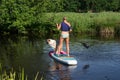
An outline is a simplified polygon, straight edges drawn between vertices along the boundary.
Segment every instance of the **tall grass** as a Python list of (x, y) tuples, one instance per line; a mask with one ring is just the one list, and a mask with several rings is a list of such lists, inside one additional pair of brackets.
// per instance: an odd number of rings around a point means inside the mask
[[(0, 63), (0, 80), (28, 80), (27, 74), (26, 76), (23, 68), (19, 71), (21, 72), (16, 72), (12, 69), (13, 70), (7, 71), (2, 69), (2, 65)], [(38, 71), (34, 79), (31, 80), (44, 80), (43, 74), (40, 79), (38, 79), (39, 73)]]
[(69, 19), (68, 20), (71, 24), (73, 28), (73, 31), (76, 32), (94, 32), (100, 28), (103, 28), (110, 27), (114, 28), (120, 24), (120, 13), (116, 12), (108, 12), (92, 13), (82, 13), (66, 12), (61, 12), (59, 13), (47, 13), (44, 19), (42, 20), (47, 21), (49, 21), (53, 23), (55, 26), (55, 23), (60, 23), (62, 20), (63, 16), (65, 16)]

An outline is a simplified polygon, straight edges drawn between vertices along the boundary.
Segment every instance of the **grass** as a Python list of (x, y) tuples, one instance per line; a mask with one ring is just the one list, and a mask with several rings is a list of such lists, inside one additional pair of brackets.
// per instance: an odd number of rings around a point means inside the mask
[[(26, 76), (23, 68), (21, 69), (19, 73), (15, 72), (12, 68), (11, 71), (7, 71), (2, 69), (2, 65), (0, 63), (0, 80), (28, 80), (27, 76)], [(33, 80), (44, 80), (43, 74), (42, 77), (39, 79), (38, 79), (39, 73), (38, 71), (34, 79)]]
[(82, 13), (66, 12), (61, 12), (57, 13), (46, 13), (46, 15), (44, 17), (43, 21), (48, 21), (52, 23), (54, 27), (56, 23), (60, 23), (62, 20), (63, 16), (65, 16), (69, 19), (68, 20), (71, 24), (73, 28), (73, 31), (76, 32), (90, 32), (94, 31), (93, 32), (97, 30), (95, 29), (99, 30), (96, 28), (102, 28), (113, 27), (113, 29), (118, 26), (120, 25), (120, 13), (116, 12), (108, 12), (92, 13)]

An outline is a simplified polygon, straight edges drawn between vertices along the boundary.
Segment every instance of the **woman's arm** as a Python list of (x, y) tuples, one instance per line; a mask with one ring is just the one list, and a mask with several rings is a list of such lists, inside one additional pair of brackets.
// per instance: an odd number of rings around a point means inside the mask
[(60, 30), (61, 26), (61, 24), (56, 24), (58, 30)]
[(70, 27), (71, 27), (71, 24), (69, 22), (65, 21), (66, 24)]
[(66, 21), (65, 22), (70, 28), (70, 32), (72, 32), (72, 28), (70, 23)]

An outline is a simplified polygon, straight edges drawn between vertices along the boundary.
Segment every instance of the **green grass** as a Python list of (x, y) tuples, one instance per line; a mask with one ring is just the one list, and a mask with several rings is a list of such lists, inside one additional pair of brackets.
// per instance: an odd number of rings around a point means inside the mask
[[(12, 69), (9, 71), (4, 70), (2, 69), (2, 65), (0, 63), (0, 80), (28, 80), (28, 78), (26, 74), (25, 73), (23, 68), (19, 71), (21, 72), (16, 72)], [(43, 74), (42, 77), (39, 79), (38, 79), (39, 73), (38, 71), (34, 79), (33, 80), (44, 80)]]
[(46, 15), (44, 17), (43, 21), (48, 21), (52, 23), (53, 24), (55, 24), (52, 26), (55, 26), (56, 23), (60, 23), (61, 22), (63, 17), (65, 16), (69, 19), (68, 20), (71, 24), (73, 28), (73, 31), (76, 32), (90, 32), (94, 31), (92, 32), (96, 31), (97, 27), (98, 28), (104, 27), (102, 28), (109, 27), (113, 27), (113, 28), (119, 25), (120, 23), (120, 13), (116, 12), (108, 12), (92, 13), (82, 13), (66, 12), (61, 12), (59, 13), (46, 13)]

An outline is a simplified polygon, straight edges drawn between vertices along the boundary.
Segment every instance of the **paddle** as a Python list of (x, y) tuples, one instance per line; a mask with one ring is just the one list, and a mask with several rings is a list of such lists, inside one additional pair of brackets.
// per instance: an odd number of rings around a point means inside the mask
[[(84, 47), (88, 49), (90, 47), (87, 43), (83, 42), (80, 41), (80, 42)], [(70, 36), (74, 37), (73, 34)]]
[(80, 42), (84, 47), (88, 49), (90, 46), (89, 46), (85, 43), (84, 42)]

